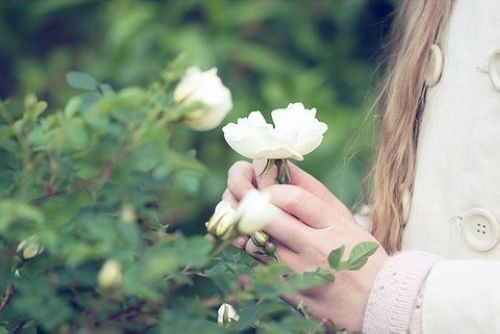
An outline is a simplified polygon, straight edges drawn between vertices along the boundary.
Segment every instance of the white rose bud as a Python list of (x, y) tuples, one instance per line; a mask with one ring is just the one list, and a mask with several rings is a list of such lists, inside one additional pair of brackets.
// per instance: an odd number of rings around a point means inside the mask
[(219, 307), (218, 312), (218, 319), (217, 321), (219, 325), (227, 325), (232, 322), (236, 322), (239, 320), (239, 316), (236, 311), (233, 307), (232, 305), (225, 303)]
[(105, 261), (100, 270), (98, 274), (97, 281), (100, 288), (104, 289), (108, 289), (117, 287), (121, 285), (122, 279), (122, 271), (121, 266), (119, 262), (113, 259), (108, 259), (110, 260)]
[(247, 118), (242, 118), (238, 119), (237, 123), (228, 123), (223, 129), (225, 139), (231, 148), (241, 155), (251, 159), (286, 159), (290, 158), (298, 160), (303, 160), (303, 156), (311, 152), (319, 146), (328, 127), (326, 124), (321, 122), (316, 119), (316, 108), (306, 109), (302, 103), (292, 103), (285, 109), (277, 109), (271, 112), (274, 125), (268, 124), (260, 112), (258, 111), (251, 112)]
[(230, 238), (233, 229), (236, 222), (235, 219), (235, 210), (232, 208), (230, 203), (225, 201), (221, 201), (216, 207), (214, 213), (208, 222), (206, 223), (207, 231), (216, 237), (220, 238), (225, 240)]
[(129, 224), (133, 223), (136, 221), (137, 217), (136, 213), (134, 209), (130, 204), (127, 203), (122, 206), (120, 217), (122, 222)]
[(270, 204), (270, 195), (265, 192), (260, 192), (256, 190), (250, 190), (245, 196), (240, 203), (236, 211), (237, 228), (240, 233), (248, 235), (261, 230), (274, 219), (276, 211), (275, 207)]
[(218, 126), (233, 107), (232, 99), (230, 90), (223, 84), (217, 73), (217, 69), (213, 68), (204, 72), (200, 69), (196, 67), (189, 67), (174, 91), (173, 98), (176, 103), (201, 103), (205, 107), (193, 111), (186, 115), (185, 124), (194, 130), (205, 131), (213, 129)]
[(23, 260), (28, 260), (33, 258), (40, 254), (44, 251), (44, 247), (40, 244), (38, 237), (35, 235), (32, 236), (20, 242), (17, 248), (17, 253), (21, 256)]

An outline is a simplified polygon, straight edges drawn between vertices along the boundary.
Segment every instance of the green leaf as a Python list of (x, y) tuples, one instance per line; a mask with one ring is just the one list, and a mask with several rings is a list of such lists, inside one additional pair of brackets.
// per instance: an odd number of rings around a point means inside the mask
[(110, 84), (101, 84), (100, 83), (99, 88), (103, 95), (110, 95), (115, 93), (115, 92)]
[(96, 91), (98, 87), (98, 82), (93, 77), (88, 74), (79, 72), (69, 72), (66, 76), (67, 83), (73, 88), (81, 90), (92, 91)]
[(47, 102), (43, 101), (40, 101), (36, 103), (32, 105), (31, 105), (25, 110), (24, 119), (28, 121), (33, 121), (37, 119), (47, 108), (48, 107)]
[(242, 331), (252, 326), (262, 313), (263, 305), (261, 304), (248, 304), (238, 311), (240, 318), (238, 322), (231, 326), (231, 330)]
[(345, 250), (345, 245), (342, 245), (342, 246), (330, 252), (329, 256), (328, 257), (328, 262), (331, 268), (337, 270), (339, 267), (341, 263), (342, 258)]
[(192, 333), (215, 334), (224, 333), (227, 331), (222, 327), (217, 325), (216, 321), (210, 321), (203, 319), (198, 318), (194, 316), (188, 314), (176, 313), (170, 311), (166, 311), (162, 316), (160, 320), (160, 333)]
[(39, 209), (24, 203), (12, 200), (5, 200), (0, 202), (0, 232), (5, 231), (10, 225), (12, 223), (18, 220), (22, 220), (34, 222), (36, 224), (42, 224), (44, 221), (44, 217), (42, 213)]
[(346, 263), (344, 269), (349, 270), (357, 270), (363, 267), (366, 263), (369, 257), (375, 253), (379, 246), (376, 242), (362, 242), (354, 247), (350, 254), (349, 258)]
[(72, 317), (72, 310), (66, 301), (56, 294), (52, 287), (45, 277), (34, 277), (23, 283), (16, 291), (16, 295), (12, 302), (12, 307), (19, 313), (36, 320), (40, 323), (43, 328), (50, 332), (63, 322)]

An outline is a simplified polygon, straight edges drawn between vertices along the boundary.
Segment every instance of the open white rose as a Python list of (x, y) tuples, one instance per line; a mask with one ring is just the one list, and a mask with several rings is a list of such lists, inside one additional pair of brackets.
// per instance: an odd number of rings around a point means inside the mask
[(251, 112), (247, 118), (239, 118), (236, 124), (232, 123), (227, 124), (223, 129), (225, 139), (231, 148), (240, 154), (251, 159), (285, 159), (292, 158), (298, 160), (303, 160), (303, 156), (311, 152), (320, 145), (324, 134), (328, 128), (326, 124), (321, 122), (316, 119), (316, 108), (306, 109), (302, 103), (292, 103), (285, 109), (277, 109), (271, 112), (274, 126), (267, 124), (261, 113), (257, 111)]
[(271, 199), (269, 193), (252, 190), (247, 193), (238, 206), (235, 214), (237, 222), (237, 228), (240, 233), (248, 235), (261, 230), (274, 219), (276, 209), (270, 202)]
[(233, 107), (232, 99), (230, 90), (223, 84), (217, 73), (217, 69), (213, 68), (207, 71), (203, 71), (196, 67), (189, 67), (174, 91), (173, 98), (176, 103), (199, 103), (204, 104), (202, 108), (195, 110), (186, 115), (185, 123), (194, 130), (205, 131), (216, 128)]
[(226, 325), (232, 322), (236, 322), (239, 320), (239, 316), (233, 306), (229, 304), (225, 303), (224, 303), (219, 307), (218, 312), (218, 317), (217, 321), (219, 325)]

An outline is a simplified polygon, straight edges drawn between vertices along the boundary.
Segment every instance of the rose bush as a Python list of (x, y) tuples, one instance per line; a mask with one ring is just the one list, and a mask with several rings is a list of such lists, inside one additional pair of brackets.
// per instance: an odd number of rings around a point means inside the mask
[[(276, 262), (261, 268), (246, 254), (229, 246), (226, 241), (214, 240), (163, 221), (179, 207), (189, 204), (190, 185), (193, 179), (205, 177), (208, 169), (189, 151), (180, 151), (171, 145), (179, 122), (193, 122), (193, 111), (201, 110), (212, 128), (223, 117), (220, 109), (211, 109), (198, 100), (174, 99), (174, 87), (178, 93), (186, 83), (185, 65), (179, 61), (171, 64), (148, 88), (132, 87), (116, 90), (86, 74), (73, 72), (67, 75), (68, 83), (81, 92), (60, 109), (52, 107), (30, 95), (22, 105), (7, 101), (0, 103), (0, 269), (0, 286), (4, 291), (0, 303), (0, 332), (31, 333), (145, 333), (188, 332), (219, 333), (257, 328), (263, 332), (276, 327), (287, 328), (287, 332), (323, 331), (322, 325), (310, 319), (297, 317), (296, 312), (278, 298), (281, 294), (289, 294), (330, 281), (336, 269), (298, 275)], [(209, 223), (209, 230), (223, 238), (236, 220), (239, 233), (250, 233), (259, 229), (272, 218), (268, 196), (257, 192), (250, 194), (235, 210), (221, 203)], [(234, 320), (223, 327), (217, 325), (218, 308), (225, 303), (233, 305), (238, 317), (226, 306), (222, 317)], [(209, 76), (218, 83), (213, 69)], [(287, 282), (280, 278), (287, 274)]]

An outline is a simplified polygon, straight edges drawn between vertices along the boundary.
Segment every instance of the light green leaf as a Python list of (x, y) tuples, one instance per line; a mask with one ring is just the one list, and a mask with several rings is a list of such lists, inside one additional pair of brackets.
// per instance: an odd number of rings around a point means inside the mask
[(96, 91), (98, 87), (98, 82), (93, 77), (88, 74), (79, 72), (69, 72), (66, 76), (67, 83), (73, 88), (81, 90), (92, 91)]
[(11, 224), (17, 220), (27, 220), (33, 222), (37, 224), (41, 224), (45, 221), (41, 211), (34, 207), (24, 203), (16, 201), (10, 200), (0, 201), (0, 232), (5, 231)]
[(99, 88), (103, 95), (110, 95), (114, 93), (116, 93), (115, 92), (110, 84), (101, 84), (100, 83)]

